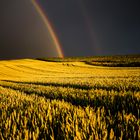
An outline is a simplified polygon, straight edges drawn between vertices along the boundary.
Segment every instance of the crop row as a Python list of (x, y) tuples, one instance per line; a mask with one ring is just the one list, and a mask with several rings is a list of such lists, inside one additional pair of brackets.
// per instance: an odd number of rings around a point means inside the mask
[(124, 110), (128, 113), (132, 113), (137, 118), (139, 118), (140, 116), (140, 92), (131, 92), (133, 91), (125, 92), (127, 91), (120, 92), (113, 90), (107, 91), (109, 90), (97, 89), (93, 89), (87, 90), (77, 89), (69, 87), (53, 86), (48, 85), (48, 86), (32, 84), (22, 83), (5, 82), (1, 82), (0, 85), (6, 88), (10, 88), (15, 90), (24, 92), (29, 95), (35, 94), (38, 96), (53, 100), (56, 99), (61, 101), (62, 100), (72, 103), (73, 105), (85, 107), (86, 106), (90, 106), (96, 110), (99, 108), (97, 107), (104, 107), (106, 111), (106, 115), (111, 114), (111, 115), (115, 115), (118, 111), (122, 112)]
[(38, 97), (36, 94), (28, 95), (22, 92), (0, 87), (0, 139), (35, 139), (66, 139), (80, 139), (78, 140), (94, 139), (138, 139), (140, 130), (139, 126), (140, 120), (135, 117), (132, 113), (126, 113), (124, 109), (122, 112), (117, 112), (114, 117), (110, 114), (106, 115), (106, 109), (103, 107), (99, 107), (95, 110), (89, 106), (87, 107), (77, 107), (69, 103), (63, 101), (53, 100), (47, 100), (43, 97)]

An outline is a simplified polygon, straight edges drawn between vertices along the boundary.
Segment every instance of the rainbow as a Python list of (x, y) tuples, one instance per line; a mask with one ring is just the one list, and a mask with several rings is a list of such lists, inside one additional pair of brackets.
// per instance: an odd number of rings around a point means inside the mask
[(84, 19), (85, 23), (86, 27), (87, 27), (87, 31), (88, 31), (91, 42), (92, 48), (91, 48), (95, 53), (100, 54), (101, 52), (101, 50), (99, 42), (97, 39), (95, 30), (93, 25), (94, 25), (88, 12), (88, 9), (87, 8), (84, 0), (77, 0), (78, 4), (79, 5), (82, 12), (82, 14), (85, 20)]
[(59, 40), (56, 35), (55, 30), (54, 30), (52, 25), (51, 22), (50, 22), (48, 17), (44, 11), (43, 8), (40, 3), (36, 0), (31, 0), (31, 1), (37, 12), (38, 12), (42, 19), (45, 25), (48, 30), (54, 44), (56, 50), (59, 57), (64, 58), (64, 54), (61, 46)]

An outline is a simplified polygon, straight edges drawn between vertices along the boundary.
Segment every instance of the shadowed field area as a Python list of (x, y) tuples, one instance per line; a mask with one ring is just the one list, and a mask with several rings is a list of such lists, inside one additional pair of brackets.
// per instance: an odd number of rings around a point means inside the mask
[[(39, 60), (27, 59), (3, 61), (0, 61), (0, 139), (8, 139), (12, 138), (17, 139), (71, 139), (79, 140), (88, 139), (140, 139), (140, 75), (139, 58), (119, 58), (117, 55), (117, 58), (106, 57), (101, 59), (89, 58), (67, 58), (63, 60), (57, 59), (43, 59)], [(117, 67), (122, 65), (124, 67)], [(132, 63), (135, 64), (136, 68)]]
[(85, 62), (87, 64), (97, 66), (115, 67), (140, 67), (140, 55), (117, 55), (115, 56), (102, 56), (86, 57), (70, 57), (62, 59), (58, 58), (39, 58), (36, 60), (40, 60), (54, 62), (75, 62), (73, 61), (78, 62)]

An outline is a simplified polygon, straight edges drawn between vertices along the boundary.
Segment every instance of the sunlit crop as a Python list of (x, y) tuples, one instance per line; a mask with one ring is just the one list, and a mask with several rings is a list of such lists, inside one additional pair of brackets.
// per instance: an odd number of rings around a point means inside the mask
[(24, 139), (44, 139), (67, 140), (71, 139), (78, 140), (108, 140), (108, 139), (112, 140), (117, 139), (124, 140), (131, 139), (133, 140), (140, 139), (140, 67), (110, 67), (96, 66), (83, 62), (51, 62), (27, 59), (22, 60), (0, 61), (0, 140), (17, 139), (19, 140)]

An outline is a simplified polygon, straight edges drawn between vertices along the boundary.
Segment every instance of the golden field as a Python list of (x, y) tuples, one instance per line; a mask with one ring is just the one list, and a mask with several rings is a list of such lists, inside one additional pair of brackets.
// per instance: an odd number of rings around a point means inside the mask
[(61, 140), (65, 139), (67, 140), (71, 139), (78, 140), (97, 140), (108, 139), (112, 140), (117, 139), (140, 139), (140, 67), (112, 67), (96, 66), (83, 62), (76, 61), (74, 62), (52, 62), (29, 59), (22, 59), (20, 60), (0, 61), (0, 139), (28, 139), (50, 139)]

